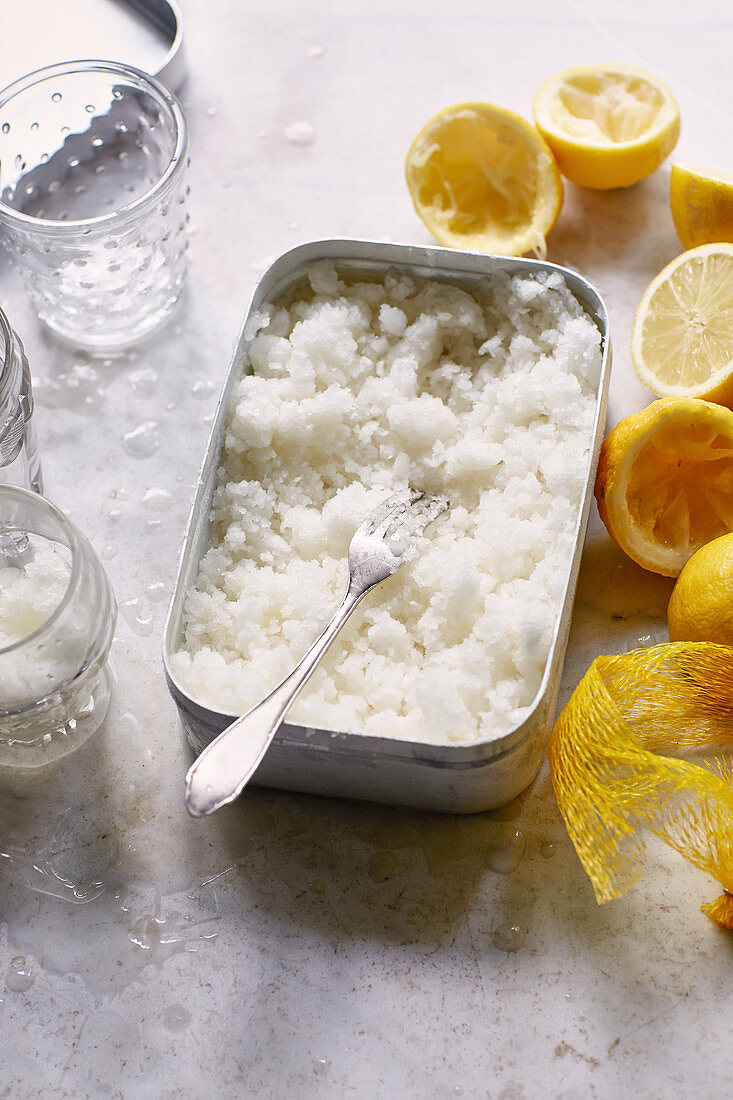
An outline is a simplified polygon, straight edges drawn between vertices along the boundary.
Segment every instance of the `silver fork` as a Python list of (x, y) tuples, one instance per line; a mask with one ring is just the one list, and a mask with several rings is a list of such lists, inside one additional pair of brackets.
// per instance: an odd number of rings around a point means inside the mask
[(399, 570), (410, 550), (429, 524), (449, 507), (447, 499), (408, 488), (394, 494), (369, 513), (352, 537), (348, 552), (349, 581), (346, 593), (339, 607), (322, 633), (291, 672), (268, 696), (225, 729), (200, 755), (189, 770), (186, 778), (185, 801), (189, 813), (195, 817), (205, 816), (236, 799), (253, 775), (293, 701), (311, 675), (324, 654), (365, 594)]

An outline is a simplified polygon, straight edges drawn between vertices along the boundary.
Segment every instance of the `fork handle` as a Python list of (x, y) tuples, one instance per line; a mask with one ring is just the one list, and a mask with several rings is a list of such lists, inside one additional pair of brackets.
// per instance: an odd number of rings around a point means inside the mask
[(206, 816), (237, 798), (257, 768), (282, 722), (289, 707), (312, 674), (324, 654), (369, 588), (360, 588), (350, 585), (340, 605), (323, 631), (292, 671), (269, 695), (230, 725), (205, 748), (191, 767), (186, 777), (185, 802), (189, 813), (195, 817)]

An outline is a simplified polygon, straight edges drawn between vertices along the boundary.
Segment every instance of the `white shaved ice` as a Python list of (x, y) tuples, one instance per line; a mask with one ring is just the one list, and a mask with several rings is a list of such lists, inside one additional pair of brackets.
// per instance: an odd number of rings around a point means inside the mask
[(412, 560), (366, 597), (287, 716), (289, 721), (308, 726), (437, 743), (470, 742), (503, 734), (526, 718), (542, 679), (566, 583), (587, 469), (601, 363), (600, 333), (558, 274), (496, 275), (470, 289), (393, 272), (381, 282), (345, 282), (330, 263), (314, 264), (299, 295), (260, 309), (249, 321), (249, 368), (233, 392), (212, 515), (211, 543), (186, 604), (184, 642), (171, 661), (175, 676), (189, 694), (212, 709), (244, 713), (291, 671), (339, 603), (347, 581), (346, 558), (349, 539), (366, 513), (397, 489), (408, 486), (449, 497), (451, 508), (428, 528)]

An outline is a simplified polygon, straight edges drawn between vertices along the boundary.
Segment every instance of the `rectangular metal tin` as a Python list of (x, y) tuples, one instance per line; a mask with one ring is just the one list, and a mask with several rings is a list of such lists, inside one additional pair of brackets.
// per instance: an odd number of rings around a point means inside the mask
[(279, 298), (316, 260), (331, 259), (340, 268), (381, 275), (396, 267), (421, 277), (468, 283), (490, 279), (495, 272), (528, 273), (557, 270), (598, 327), (602, 337), (603, 361), (583, 497), (578, 517), (573, 557), (568, 565), (562, 605), (544, 675), (528, 718), (512, 730), (494, 738), (463, 745), (441, 745), (283, 724), (255, 775), (256, 785), (455, 813), (480, 812), (506, 803), (526, 788), (536, 775), (543, 757), (546, 739), (553, 722), (600, 445), (604, 429), (611, 356), (606, 309), (595, 289), (576, 272), (540, 261), (489, 256), (421, 246), (333, 239), (303, 244), (279, 257), (262, 277), (254, 291), (220, 399), (191, 514), (165, 630), (163, 653), (167, 681), (191, 747), (198, 753), (237, 716), (209, 709), (188, 695), (172, 674), (169, 657), (181, 644), (185, 596), (196, 579), (200, 561), (208, 545), (210, 512), (231, 392), (238, 377), (247, 367), (247, 342), (244, 336), (247, 317), (265, 302)]

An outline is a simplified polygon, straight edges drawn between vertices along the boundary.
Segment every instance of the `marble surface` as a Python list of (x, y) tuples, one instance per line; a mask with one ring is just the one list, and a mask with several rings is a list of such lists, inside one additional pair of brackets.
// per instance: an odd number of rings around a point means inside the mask
[[(118, 678), (113, 704), (102, 733), (53, 773), (32, 778), (1, 777), (0, 805), (0, 1098), (360, 1097), (616, 1098), (713, 1097), (733, 1070), (728, 1015), (733, 939), (702, 917), (697, 906), (717, 895), (716, 885), (663, 848), (649, 847), (646, 878), (629, 896), (599, 909), (563, 827), (545, 769), (528, 795), (503, 811), (459, 819), (254, 789), (240, 803), (210, 820), (193, 822), (182, 808), (182, 781), (190, 759), (161, 671), (161, 633), (192, 493), (218, 394), (251, 288), (271, 258), (304, 239), (343, 235), (429, 243), (402, 182), (403, 154), (422, 123), (445, 104), (470, 99), (494, 100), (527, 115), (539, 80), (570, 64), (610, 59), (638, 64), (666, 78), (681, 103), (682, 133), (676, 156), (729, 170), (730, 50), (733, 19), (727, 3), (704, 0), (694, 5), (518, 0), (506, 7), (477, 0), (421, 1), (182, 0), (190, 77), (181, 92), (192, 135), (190, 274), (187, 297), (176, 320), (149, 344), (106, 362), (61, 348), (38, 327), (15, 276), (0, 257), (0, 299), (30, 353), (47, 492), (90, 537), (109, 571), (121, 608), (113, 652)], [(596, 195), (567, 185), (564, 211), (549, 241), (549, 259), (577, 267), (599, 287), (609, 308), (615, 351), (609, 422), (645, 405), (651, 397), (633, 377), (627, 352), (632, 312), (648, 281), (680, 250), (668, 210), (669, 166), (629, 191)], [(611, 546), (593, 513), (562, 689), (565, 700), (594, 655), (665, 637), (664, 615), (670, 584), (642, 573)]]

